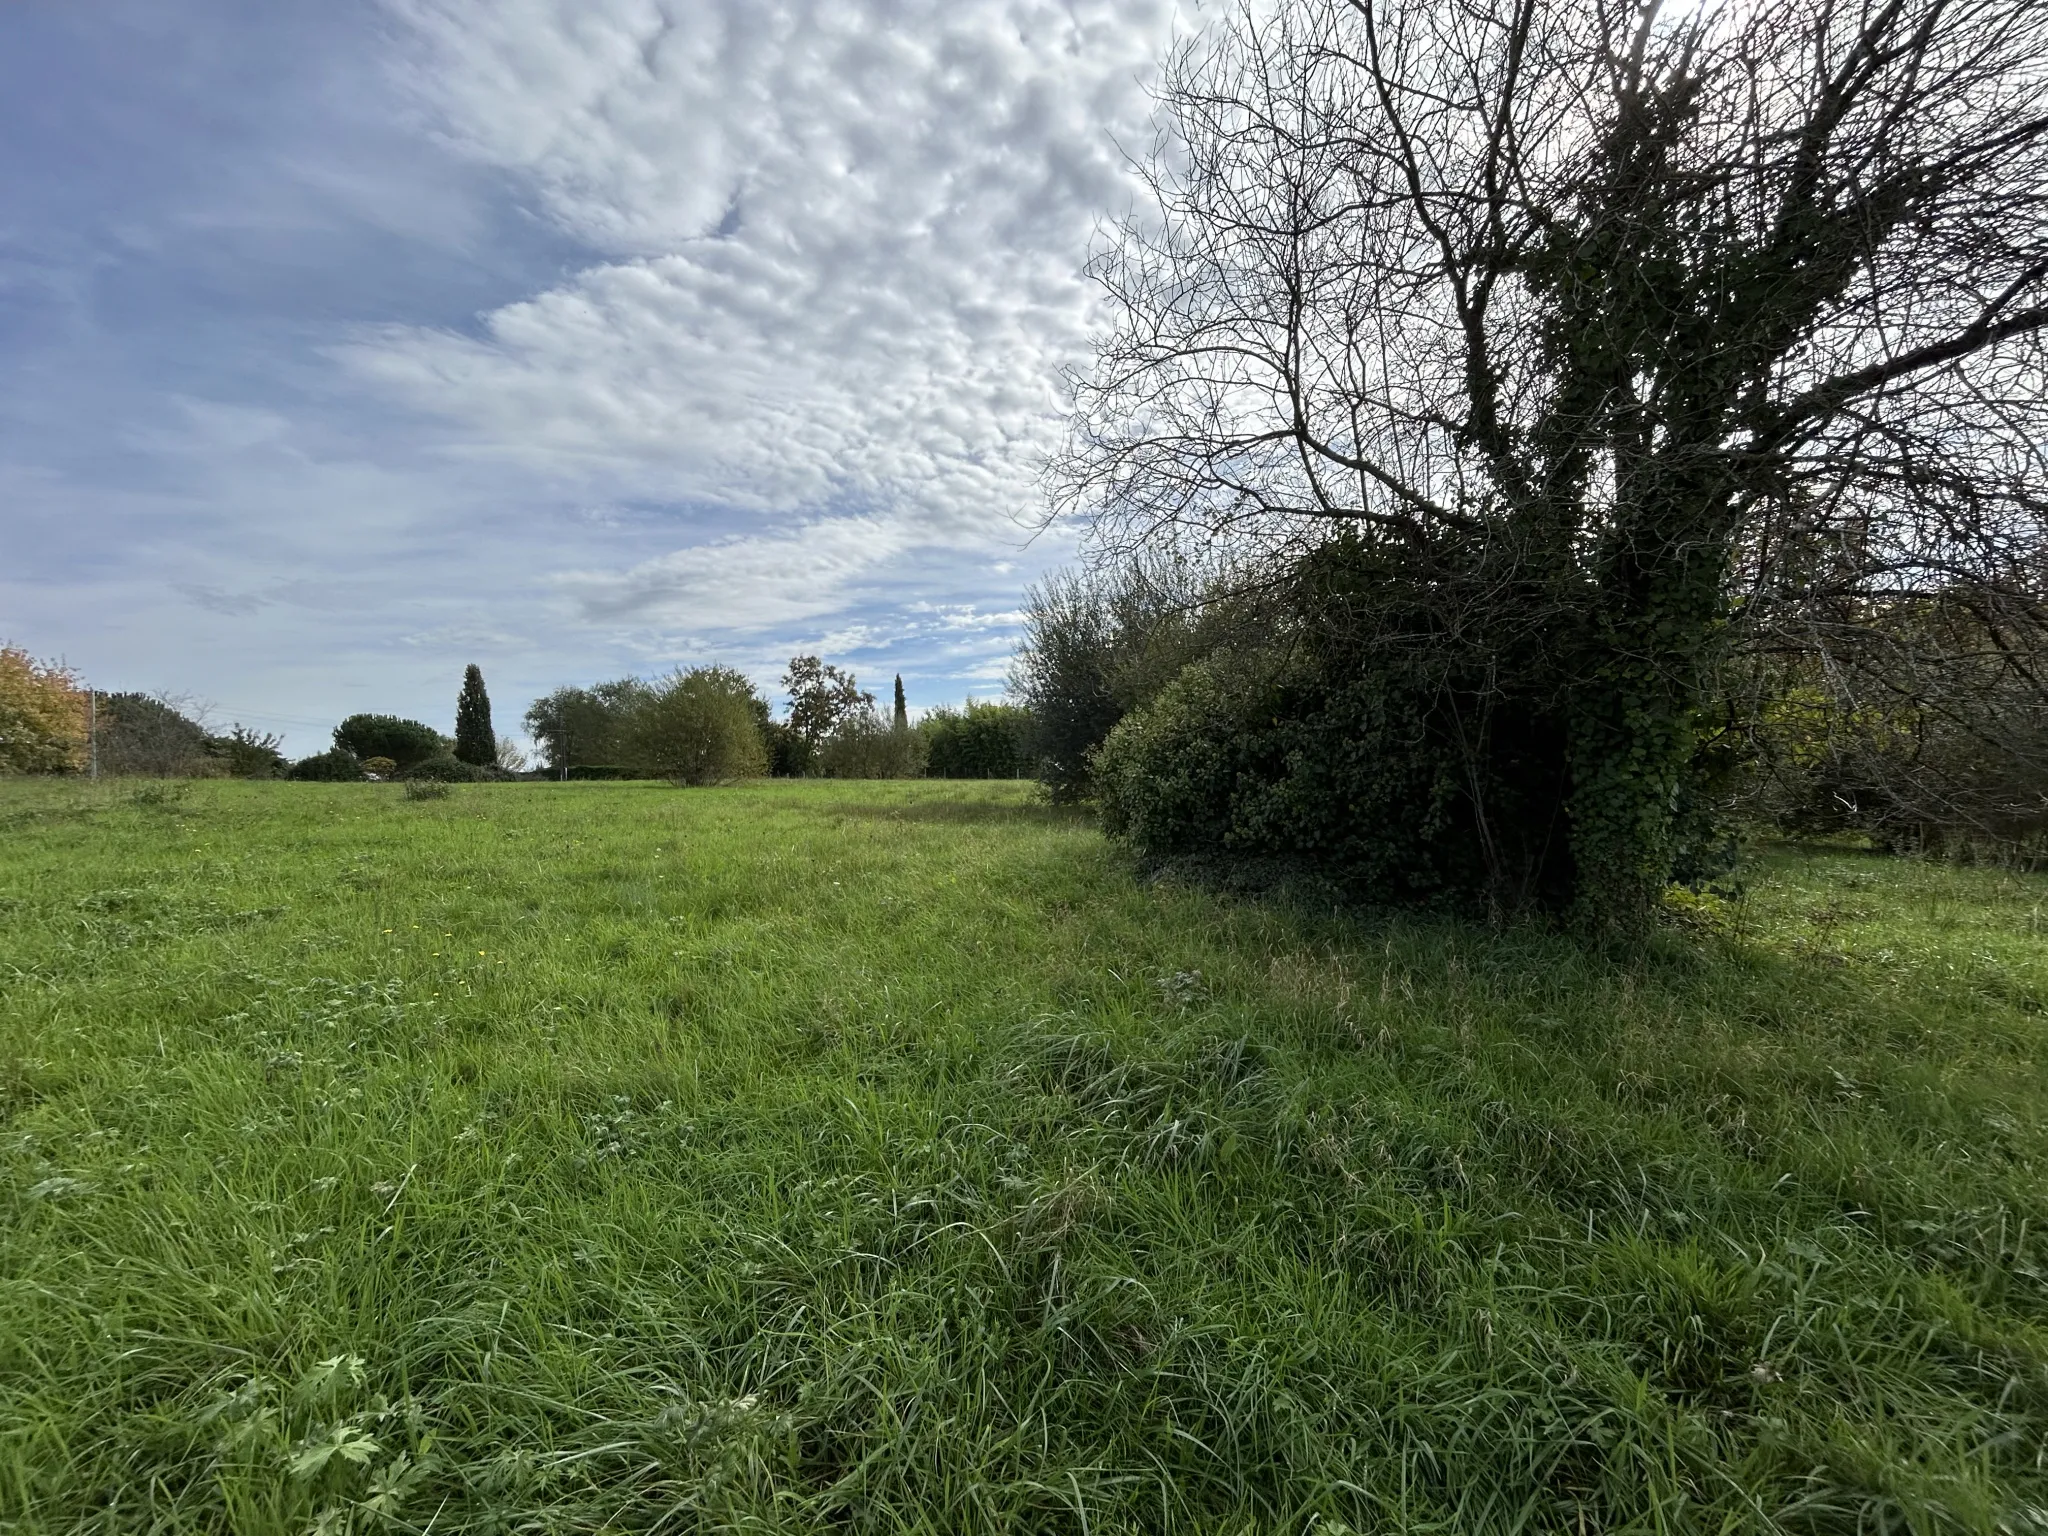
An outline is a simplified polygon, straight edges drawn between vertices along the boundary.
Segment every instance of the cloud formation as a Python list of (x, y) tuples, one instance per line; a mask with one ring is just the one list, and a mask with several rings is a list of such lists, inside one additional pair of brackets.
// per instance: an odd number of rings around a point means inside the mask
[(906, 548), (902, 527), (865, 516), (816, 521), (766, 535), (732, 535), (649, 559), (623, 571), (570, 571), (556, 577), (557, 588), (573, 600), (581, 617), (590, 623), (653, 625), (695, 632), (724, 630), (753, 631), (834, 613), (849, 604), (852, 583)]
[(1145, 81), (1178, 21), (1170, 0), (383, 0), (377, 8), (231, 0), (100, 0), (86, 7), (0, 6), (0, 347), (0, 636), (73, 661), (102, 687), (196, 693), (313, 751), (342, 713), (374, 708), (446, 722), (464, 663), (483, 664), (504, 714), (559, 683), (715, 658), (771, 684), (791, 651), (820, 649), (884, 677), (901, 670), (917, 705), (1000, 683), (1020, 586), (1067, 550), (1059, 534), (1024, 543), (1041, 502), (1035, 464), (1056, 435), (1061, 366), (1083, 359), (1092, 297), (1079, 274), (1093, 226), (1130, 200), (1118, 144), (1150, 139)]
[[(785, 523), (766, 543), (728, 537), (618, 576), (608, 599), (594, 576), (577, 587), (590, 610), (664, 612), (658, 591), (695, 603), (708, 569), (751, 572), (762, 553), (830, 588), (909, 545), (1012, 546), (1039, 504), (1034, 472), (1057, 427), (1061, 367), (1080, 359), (1091, 300), (1078, 272), (1093, 223), (1129, 200), (1117, 140), (1146, 132), (1143, 79), (1165, 40), (1172, 13), (1156, 0), (911, 0), (512, 0), (390, 0), (416, 39), (405, 83), (438, 132), (467, 156), (523, 179), (550, 220), (606, 256), (549, 290), (489, 312), (475, 331), (388, 327), (347, 351), (358, 373), (462, 425), (474, 449), (515, 457), (552, 476)], [(764, 597), (760, 617), (787, 610), (787, 599)]]

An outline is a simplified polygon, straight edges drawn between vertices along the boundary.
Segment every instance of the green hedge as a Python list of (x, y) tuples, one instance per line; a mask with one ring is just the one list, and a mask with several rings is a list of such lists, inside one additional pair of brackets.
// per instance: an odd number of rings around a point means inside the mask
[(1371, 670), (1334, 682), (1300, 660), (1226, 653), (1189, 666), (1151, 705), (1125, 717), (1094, 756), (1095, 777), (1105, 829), (1153, 861), (1210, 860), (1310, 870), (1359, 899), (1473, 907), (1502, 894), (1496, 871), (1507, 871), (1537, 897), (1569, 878), (1561, 824), (1555, 838), (1501, 843), (1518, 829), (1544, 826), (1541, 801), (1560, 787), (1524, 769), (1545, 758), (1525, 722), (1503, 714), (1490, 724), (1487, 801), (1503, 814), (1501, 830), (1481, 826), (1472, 811), (1469, 764), (1456, 747), (1456, 722), (1438, 702)]
[(365, 775), (359, 759), (345, 748), (335, 747), (326, 752), (298, 760), (289, 770), (288, 777), (293, 780), (319, 782), (351, 782), (364, 780)]
[(925, 770), (928, 777), (960, 779), (1003, 779), (1026, 776), (1032, 771), (1024, 750), (1030, 722), (1029, 712), (1017, 706), (970, 702), (963, 712), (937, 711), (920, 724), (929, 745)]
[(407, 781), (428, 781), (444, 783), (467, 783), (480, 782), (492, 776), (488, 770), (462, 761), (449, 754), (441, 754), (426, 759), (401, 770), (398, 777)]

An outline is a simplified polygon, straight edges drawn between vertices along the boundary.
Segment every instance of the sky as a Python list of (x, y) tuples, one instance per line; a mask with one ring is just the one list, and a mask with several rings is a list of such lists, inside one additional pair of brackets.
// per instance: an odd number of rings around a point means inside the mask
[(1179, 24), (1168, 0), (183, 0), (9, 0), (0, 7), (0, 640), (73, 665), (93, 687), (185, 695), (212, 719), (279, 732), (294, 755), (323, 749), (333, 723), (357, 710), (405, 714), (449, 730), (464, 664), (483, 667), (501, 732), (549, 688), (714, 661), (741, 667), (770, 691), (790, 654), (820, 652), (884, 697), (899, 672), (914, 708), (1001, 692), (1026, 583), (1073, 556), (1071, 530), (1041, 530), (1043, 456), (1058, 440), (1064, 369), (1086, 364), (1093, 298), (1082, 272), (1094, 231), (1132, 206), (1126, 151), (1152, 142), (1148, 82)]

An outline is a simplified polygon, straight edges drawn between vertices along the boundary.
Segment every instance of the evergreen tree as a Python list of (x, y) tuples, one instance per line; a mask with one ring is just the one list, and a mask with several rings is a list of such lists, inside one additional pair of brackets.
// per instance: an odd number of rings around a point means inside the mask
[(448, 751), (445, 740), (438, 731), (421, 722), (380, 714), (359, 714), (348, 717), (333, 730), (334, 745), (356, 758), (389, 757), (402, 769)]
[(454, 754), (458, 760), (477, 766), (489, 766), (496, 761), (496, 738), (491, 719), (490, 705), (480, 668), (473, 663), (466, 668), (463, 685), (457, 704)]
[(893, 728), (898, 732), (908, 730), (906, 698), (901, 677), (898, 673), (894, 680), (894, 697)]

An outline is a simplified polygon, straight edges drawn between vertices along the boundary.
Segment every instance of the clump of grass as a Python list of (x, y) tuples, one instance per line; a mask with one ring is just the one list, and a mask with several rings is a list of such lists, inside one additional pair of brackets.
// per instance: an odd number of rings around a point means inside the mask
[(412, 779), (404, 781), (403, 796), (407, 801), (420, 801), (447, 799), (452, 794), (452, 786), (444, 781)]
[(1004, 786), (832, 782), (690, 794), (630, 784), (478, 786), (453, 816), (419, 819), (350, 786), (201, 784), (175, 820), (112, 804), (87, 818), (21, 820), (0, 845), (0, 1518), (26, 1529), (1004, 1531), (2028, 1530), (2041, 1519), (2048, 1388), (2043, 878), (1792, 850), (1750, 870), (1747, 895), (1663, 946), (1617, 961), (1540, 934), (1328, 919), (1135, 880), (1092, 831)]

